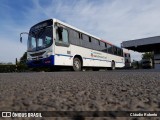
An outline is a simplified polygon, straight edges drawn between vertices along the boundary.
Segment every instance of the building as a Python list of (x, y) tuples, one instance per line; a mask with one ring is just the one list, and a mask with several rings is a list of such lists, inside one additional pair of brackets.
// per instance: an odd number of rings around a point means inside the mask
[(154, 54), (154, 66), (155, 64), (154, 68), (156, 69), (160, 69), (160, 36), (154, 36), (156, 37), (152, 37), (140, 39), (125, 41), (124, 40), (121, 44), (122, 47), (127, 49), (139, 52), (153, 52)]
[(123, 55), (125, 59), (125, 68), (130, 68), (131, 66), (131, 56), (129, 52), (129, 50), (123, 48)]

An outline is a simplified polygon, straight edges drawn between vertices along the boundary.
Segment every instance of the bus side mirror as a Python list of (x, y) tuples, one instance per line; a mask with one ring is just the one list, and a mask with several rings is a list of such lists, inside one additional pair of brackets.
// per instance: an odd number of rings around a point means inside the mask
[(24, 34), (28, 34), (29, 36), (29, 33), (25, 32), (21, 32), (23, 33), (20, 33), (20, 41), (22, 44), (22, 36), (21, 35)]

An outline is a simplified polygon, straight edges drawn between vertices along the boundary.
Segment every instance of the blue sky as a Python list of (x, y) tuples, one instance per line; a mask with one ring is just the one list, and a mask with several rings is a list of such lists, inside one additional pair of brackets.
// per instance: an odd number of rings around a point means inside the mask
[[(120, 43), (123, 41), (154, 36), (160, 35), (160, 0), (99, 0), (54, 0), (0, 0), (0, 46), (1, 44), (0, 51), (0, 62), (15, 62), (15, 58), (20, 58), (26, 50), (27, 45), (26, 44), (27, 37), (25, 35), (23, 38), (23, 44), (20, 44), (19, 40), (19, 36), (20, 32), (28, 32), (30, 27), (39, 22), (51, 18), (56, 18), (61, 20), (76, 27), (96, 36), (115, 44), (116, 45), (120, 46)], [(134, 52), (130, 51), (133, 59), (140, 59), (141, 54)]]

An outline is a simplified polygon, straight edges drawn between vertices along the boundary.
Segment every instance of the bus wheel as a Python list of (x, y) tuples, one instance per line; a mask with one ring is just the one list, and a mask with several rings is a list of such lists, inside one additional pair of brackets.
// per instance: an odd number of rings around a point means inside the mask
[(73, 70), (76, 71), (81, 71), (82, 67), (82, 64), (79, 58), (74, 58), (73, 63)]

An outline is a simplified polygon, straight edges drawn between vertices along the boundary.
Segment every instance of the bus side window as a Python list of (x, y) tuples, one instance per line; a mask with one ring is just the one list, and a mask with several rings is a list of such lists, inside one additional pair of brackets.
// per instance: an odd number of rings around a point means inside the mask
[(117, 55), (117, 47), (114, 46), (113, 48), (114, 54), (115, 55)]
[(113, 47), (109, 44), (107, 44), (108, 52), (108, 53), (113, 54)]
[(57, 31), (57, 41), (59, 42), (68, 43), (68, 31), (66, 29), (62, 28), (58, 28)]
[(63, 28), (62, 37), (64, 43), (68, 43), (68, 32), (65, 28), (64, 30)]

